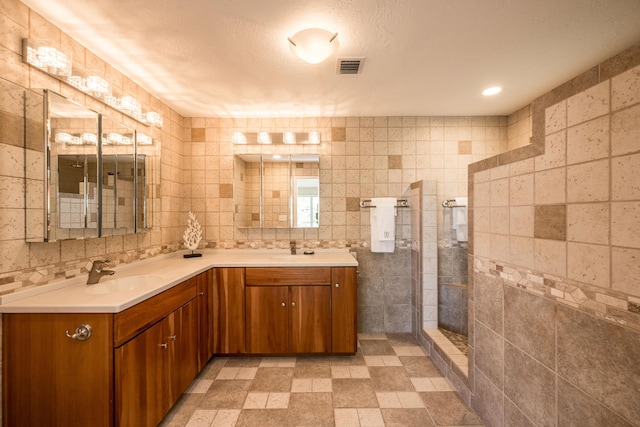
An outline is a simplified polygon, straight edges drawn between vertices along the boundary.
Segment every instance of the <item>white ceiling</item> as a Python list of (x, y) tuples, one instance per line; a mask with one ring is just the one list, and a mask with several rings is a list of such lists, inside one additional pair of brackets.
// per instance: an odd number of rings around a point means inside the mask
[[(184, 116), (257, 117), (437, 115), (508, 115), (556, 86), (640, 41), (640, 0), (22, 0), (61, 29)], [(338, 57), (366, 57), (361, 75), (337, 75), (335, 57), (313, 66), (292, 55), (286, 39), (303, 28), (318, 27), (339, 33)], [(491, 98), (481, 97), (481, 90), (494, 84), (505, 87), (502, 93)]]

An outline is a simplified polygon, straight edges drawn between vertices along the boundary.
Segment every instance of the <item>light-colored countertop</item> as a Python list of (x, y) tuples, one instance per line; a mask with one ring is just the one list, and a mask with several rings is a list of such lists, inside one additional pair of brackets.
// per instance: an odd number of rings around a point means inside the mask
[(184, 251), (116, 267), (114, 275), (103, 277), (97, 285), (86, 285), (87, 275), (36, 287), (17, 293), (0, 296), (0, 313), (117, 313), (158, 294), (208, 269), (218, 267), (337, 267), (358, 266), (356, 259), (347, 251), (316, 250), (315, 255), (303, 255), (299, 248), (297, 256), (290, 255), (289, 251), (275, 250), (206, 250), (200, 251), (204, 256), (195, 258), (183, 258)]

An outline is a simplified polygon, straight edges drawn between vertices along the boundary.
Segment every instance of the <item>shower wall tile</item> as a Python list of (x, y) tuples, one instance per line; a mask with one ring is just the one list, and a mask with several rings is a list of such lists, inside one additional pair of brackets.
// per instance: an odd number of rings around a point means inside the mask
[(537, 425), (551, 426), (555, 424), (555, 394), (550, 391), (555, 389), (555, 376), (553, 372), (522, 351), (508, 342), (505, 342), (504, 353), (504, 391), (505, 397), (511, 400), (530, 419)]
[(498, 389), (502, 390), (504, 382), (504, 338), (496, 333), (480, 322), (476, 320), (474, 328), (476, 343), (474, 351), (475, 366), (485, 374), (488, 380), (492, 382)]
[(620, 427), (631, 427), (632, 425), (610, 410), (573, 386), (562, 379), (558, 379), (558, 426), (573, 426), (577, 427), (591, 425), (597, 426)]
[(504, 335), (505, 339), (524, 351), (549, 368), (554, 368), (555, 362), (556, 329), (555, 320), (555, 304), (537, 296), (523, 292), (509, 286), (504, 286), (504, 322), (505, 326)]
[[(487, 425), (537, 425), (562, 426), (603, 425), (622, 426), (637, 425), (640, 380), (635, 368), (640, 340), (640, 220), (640, 144), (640, 48), (639, 44), (608, 62), (595, 67), (532, 103), (532, 142), (543, 153), (529, 152), (531, 159), (517, 161), (516, 156), (500, 155), (494, 163), (487, 160), (472, 165), (469, 178), (475, 231), (470, 249), (474, 284), (470, 338), (470, 375), (473, 391), (472, 404)], [(507, 236), (498, 224), (502, 205), (495, 206), (490, 197), (498, 179), (509, 179), (509, 229)], [(487, 284), (496, 281), (504, 285), (502, 299)], [(523, 177), (533, 172), (526, 165), (535, 165), (533, 176), (533, 194)], [(494, 385), (503, 371), (504, 391)], [(494, 318), (496, 307), (503, 308), (503, 316)], [(483, 392), (495, 396), (495, 401), (487, 402)], [(490, 323), (504, 327), (504, 337)], [(503, 360), (491, 359), (503, 349)], [(503, 417), (496, 420), (494, 409)]]
[[(638, 334), (616, 325), (601, 321), (596, 318), (569, 308), (558, 306), (558, 342), (557, 369), (559, 374), (570, 383), (586, 391), (597, 400), (629, 420), (640, 420), (640, 406), (637, 405), (640, 386), (640, 378), (637, 374), (637, 359), (632, 356), (640, 354), (640, 342)], [(594, 345), (594, 343), (615, 343), (615, 345)]]

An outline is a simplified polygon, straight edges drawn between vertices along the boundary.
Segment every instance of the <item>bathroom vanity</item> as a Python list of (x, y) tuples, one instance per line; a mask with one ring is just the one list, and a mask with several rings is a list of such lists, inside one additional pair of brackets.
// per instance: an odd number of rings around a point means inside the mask
[(0, 308), (3, 318), (3, 426), (43, 425), (87, 426), (156, 426), (214, 354), (237, 355), (355, 354), (356, 349), (356, 311), (357, 261), (347, 252), (320, 254), (312, 256), (259, 253), (228, 253), (206, 253), (202, 258), (184, 260), (179, 254), (129, 267), (95, 285), (79, 283), (53, 285), (47, 293), (27, 292), (24, 299), (2, 297)]

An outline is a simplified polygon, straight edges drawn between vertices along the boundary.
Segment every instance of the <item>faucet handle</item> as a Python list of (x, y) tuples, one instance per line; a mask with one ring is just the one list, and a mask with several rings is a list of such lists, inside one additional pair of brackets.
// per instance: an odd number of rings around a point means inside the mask
[(104, 259), (100, 259), (98, 260), (94, 260), (93, 263), (93, 268), (98, 269), (102, 268), (103, 267), (113, 267), (114, 263), (110, 260)]

